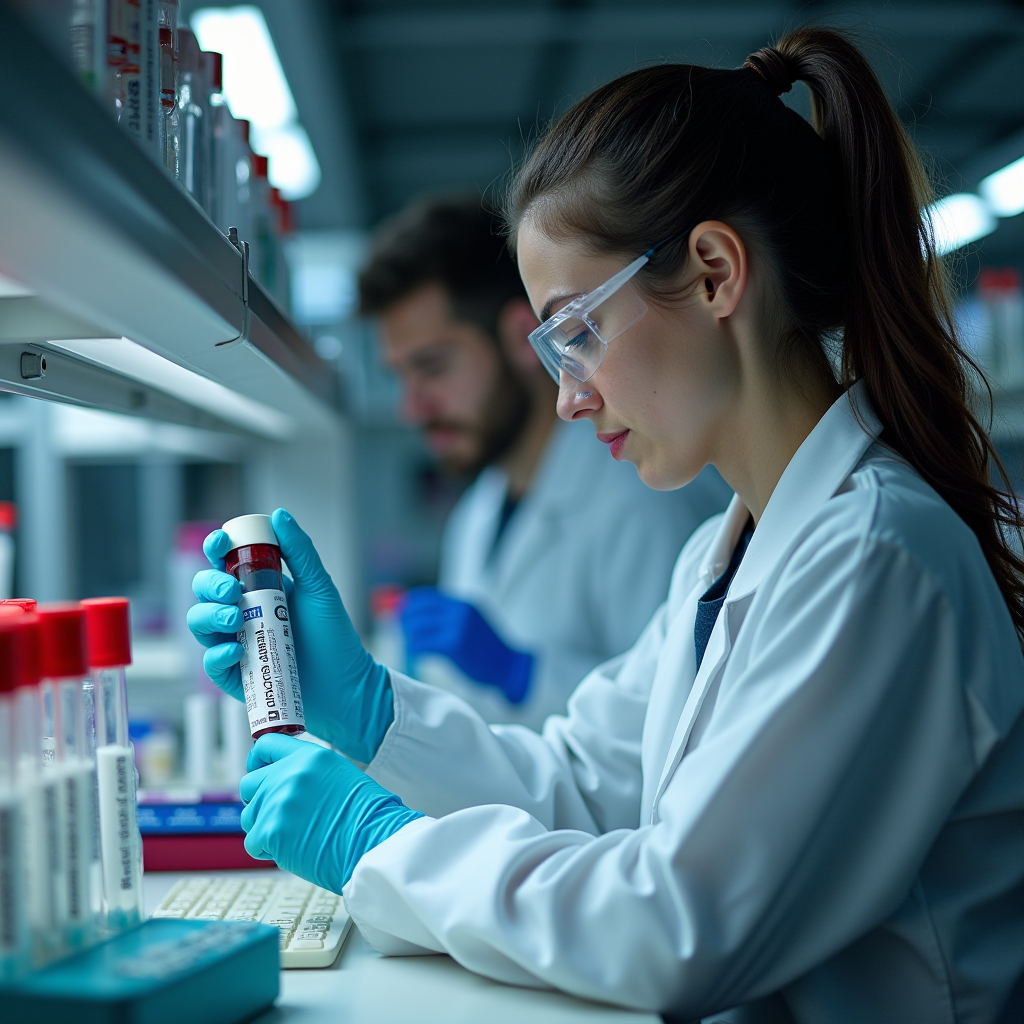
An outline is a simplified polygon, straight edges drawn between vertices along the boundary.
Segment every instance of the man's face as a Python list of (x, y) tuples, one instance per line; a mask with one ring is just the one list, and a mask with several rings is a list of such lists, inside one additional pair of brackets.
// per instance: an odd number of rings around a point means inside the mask
[(402, 381), (402, 417), (422, 428), (428, 448), (450, 472), (475, 473), (501, 456), (517, 438), (529, 412), (529, 392), (496, 343), (478, 326), (453, 319), (446, 294), (442, 286), (428, 283), (388, 309), (379, 320), (384, 360)]

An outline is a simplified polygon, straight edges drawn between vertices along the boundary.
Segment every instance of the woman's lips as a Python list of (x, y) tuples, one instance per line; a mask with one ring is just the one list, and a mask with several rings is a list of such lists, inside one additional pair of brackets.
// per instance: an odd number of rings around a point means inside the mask
[(620, 456), (625, 440), (629, 433), (629, 429), (616, 433), (597, 434), (597, 439), (603, 443), (608, 444), (612, 457), (618, 460)]

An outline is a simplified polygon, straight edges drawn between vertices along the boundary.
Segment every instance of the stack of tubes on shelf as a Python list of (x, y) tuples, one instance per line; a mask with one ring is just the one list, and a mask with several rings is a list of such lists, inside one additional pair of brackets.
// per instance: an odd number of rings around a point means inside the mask
[(139, 924), (142, 919), (142, 849), (136, 817), (136, 773), (128, 731), (125, 668), (131, 661), (128, 600), (121, 598), (100, 598), (76, 603), (40, 605), (30, 599), (0, 601), (0, 986), (24, 978), (27, 974)]
[(247, 122), (233, 118), (223, 96), (222, 54), (201, 50), (193, 32), (178, 24), (179, 0), (70, 0), (70, 25), (54, 25), (51, 7), (46, 19), (26, 0), (19, 5), (53, 45), (61, 48), (79, 80), (120, 125), (186, 190), (226, 236), (229, 227), (237, 227), (239, 238), (250, 242), (250, 272), (286, 310), (289, 304), (288, 277), (284, 271), (283, 242), (293, 227), (289, 203), (268, 182), (268, 160), (251, 152)]

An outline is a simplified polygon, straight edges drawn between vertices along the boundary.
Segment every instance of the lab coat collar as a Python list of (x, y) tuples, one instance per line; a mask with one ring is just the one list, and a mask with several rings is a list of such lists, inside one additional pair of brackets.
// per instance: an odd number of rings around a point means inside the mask
[[(718, 679), (719, 671), (728, 656), (733, 639), (742, 622), (745, 604), (802, 526), (843, 484), (883, 428), (870, 406), (861, 384), (856, 384), (833, 404), (797, 450), (776, 486), (732, 582), (676, 726), (649, 812), (651, 822), (657, 821), (657, 804), (685, 751), (707, 695)], [(735, 495), (701, 566), (699, 582), (685, 605), (687, 620), (691, 621), (699, 595), (726, 568), (750, 513), (739, 497)]]
[[(754, 591), (799, 529), (843, 484), (881, 432), (882, 426), (871, 405), (863, 382), (858, 381), (832, 405), (794, 454), (771, 496), (729, 590), (728, 603), (738, 601)], [(739, 497), (734, 495), (718, 533), (701, 567), (701, 583), (708, 585), (727, 567), (749, 514)]]

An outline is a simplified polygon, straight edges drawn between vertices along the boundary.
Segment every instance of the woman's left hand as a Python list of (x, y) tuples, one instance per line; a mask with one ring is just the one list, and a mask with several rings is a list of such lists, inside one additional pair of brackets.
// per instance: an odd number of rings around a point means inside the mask
[(241, 780), (239, 792), (246, 805), (241, 814), (241, 824), (246, 833), (245, 848), (253, 858), (275, 860), (279, 866), (322, 887), (340, 894), (362, 855), (423, 814), (406, 808), (398, 797), (384, 789), (340, 754), (316, 744), (280, 734), (267, 734), (258, 739), (248, 757), (249, 773)]

